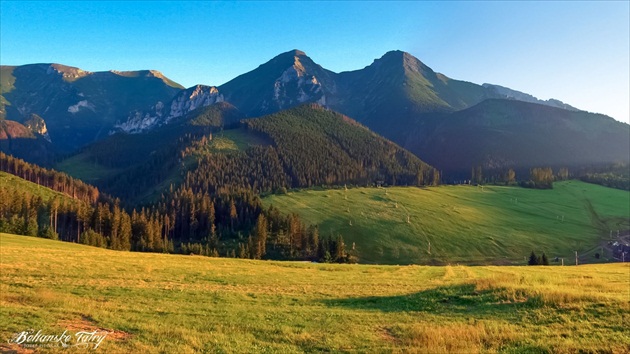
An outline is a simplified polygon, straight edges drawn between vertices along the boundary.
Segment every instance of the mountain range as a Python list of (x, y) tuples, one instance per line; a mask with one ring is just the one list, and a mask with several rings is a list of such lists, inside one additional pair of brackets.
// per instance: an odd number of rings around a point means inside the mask
[(107, 137), (115, 123), (135, 108), (147, 106), (157, 101), (166, 101), (172, 99), (183, 87), (166, 78), (159, 72), (150, 70), (121, 72), (117, 71), (97, 72), (88, 72), (78, 68), (55, 64), (33, 64), (20, 66), (1, 66), (0, 71), (1, 94), (0, 103), (0, 119), (12, 120), (22, 123), (31, 118), (31, 114), (36, 114), (44, 120), (50, 139), (55, 147), (64, 152), (71, 152), (80, 147), (101, 139)]
[(603, 115), (588, 113), (557, 100), (543, 101), (525, 93), (497, 85), (472, 83), (453, 79), (436, 72), (408, 53), (400, 51), (390, 51), (363, 69), (338, 73), (323, 68), (301, 51), (293, 50), (279, 55), (255, 69), (219, 86), (197, 85), (186, 89), (155, 71), (114, 72), (92, 72), (56, 64), (41, 64), (1, 67), (0, 119), (14, 126), (27, 124), (34, 114), (42, 119), (38, 127), (46, 130), (47, 137), (32, 129), (2, 128), (15, 133), (5, 135), (15, 142), (0, 146), (5, 151), (35, 162), (48, 163), (16, 140), (25, 139), (55, 153), (72, 154), (93, 143), (108, 140), (110, 135), (130, 134), (140, 136), (158, 128), (175, 124), (186, 116), (189, 121), (205, 107), (222, 105), (238, 113), (220, 125), (276, 113), (305, 103), (314, 103), (347, 116), (404, 148), (448, 174), (463, 174), (475, 165), (490, 169), (527, 168), (542, 165), (564, 166), (629, 161), (630, 126)]

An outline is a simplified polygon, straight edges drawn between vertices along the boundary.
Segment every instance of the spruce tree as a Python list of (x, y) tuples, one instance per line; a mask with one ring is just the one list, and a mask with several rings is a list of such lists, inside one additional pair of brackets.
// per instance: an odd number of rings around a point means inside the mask
[(541, 259), (541, 263), (539, 264), (544, 265), (549, 265), (549, 261), (545, 253), (543, 251)]
[(529, 258), (528, 265), (538, 265), (538, 258), (534, 252), (535, 251), (532, 251)]

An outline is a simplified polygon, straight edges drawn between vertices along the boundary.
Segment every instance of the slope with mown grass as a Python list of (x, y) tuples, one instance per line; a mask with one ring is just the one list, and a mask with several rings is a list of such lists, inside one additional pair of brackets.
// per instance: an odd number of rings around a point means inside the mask
[(355, 244), (361, 262), (397, 264), (461, 262), (479, 264), (523, 263), (532, 250), (539, 254), (545, 251), (548, 257), (574, 259), (574, 251), (578, 251), (584, 261), (592, 262), (611, 258), (606, 253), (598, 260), (594, 256), (601, 243), (608, 239), (610, 230), (626, 230), (630, 228), (630, 193), (577, 181), (555, 182), (553, 190), (534, 190), (515, 187), (487, 186), (483, 187), (465, 186), (442, 186), (435, 188), (353, 188), (349, 189), (296, 191), (285, 195), (271, 195), (262, 200), (267, 205), (272, 205), (284, 212), (297, 212), (307, 223), (318, 224), (321, 234), (341, 234), (349, 245)]
[(15, 194), (26, 192), (39, 197), (45, 202), (56, 198), (65, 200), (69, 203), (76, 203), (76, 200), (67, 195), (29, 181), (8, 173), (0, 171), (0, 187), (10, 193)]
[(576, 267), (448, 267), (341, 265), (257, 261), (121, 252), (21, 236), (0, 234), (0, 335), (4, 344), (18, 332), (33, 329), (48, 333), (105, 330), (111, 332), (98, 349), (104, 352), (182, 353), (205, 352), (371, 352), (412, 351), (436, 353), (453, 352), (624, 352), (630, 345), (630, 339), (624, 317), (630, 310), (628, 299), (628, 264), (589, 265)]

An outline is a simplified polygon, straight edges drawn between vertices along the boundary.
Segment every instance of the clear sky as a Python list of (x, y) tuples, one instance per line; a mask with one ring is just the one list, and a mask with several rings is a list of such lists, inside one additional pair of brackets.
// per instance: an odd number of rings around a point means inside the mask
[(555, 98), (585, 110), (607, 114), (621, 121), (630, 121), (630, 1), (604, 2), (531, 2), (492, 1), (488, 2), (312, 2), (148, 2), (57, 2), (15, 2), (1, 0), (0, 5), (0, 64), (5, 65), (52, 62), (76, 66), (88, 71), (154, 69), (187, 87), (197, 84), (219, 85), (258, 66), (280, 53), (293, 49), (300, 49), (325, 68), (338, 72), (363, 68), (388, 51), (396, 49), (407, 51), (435, 70), (453, 78), (481, 84), (485, 82), (498, 84), (529, 93), (541, 99)]

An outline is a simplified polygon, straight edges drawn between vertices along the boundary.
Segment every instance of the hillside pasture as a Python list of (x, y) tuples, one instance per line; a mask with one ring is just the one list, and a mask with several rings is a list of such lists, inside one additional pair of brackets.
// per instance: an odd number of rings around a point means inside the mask
[(543, 251), (552, 259), (559, 257), (574, 262), (574, 251), (578, 251), (581, 261), (590, 262), (612, 260), (605, 252), (599, 260), (593, 256), (609, 238), (611, 231), (630, 229), (630, 193), (576, 181), (556, 182), (553, 190), (536, 190), (517, 187), (460, 185), (423, 188), (412, 187), (331, 189), (327, 190), (304, 190), (268, 196), (263, 199), (265, 205), (272, 205), (284, 212), (297, 212), (308, 224), (317, 224), (322, 235), (341, 234), (349, 246), (354, 243), (361, 263), (410, 264), (437, 264), (458, 263), (481, 264), (523, 264), (532, 250), (540, 255)]

